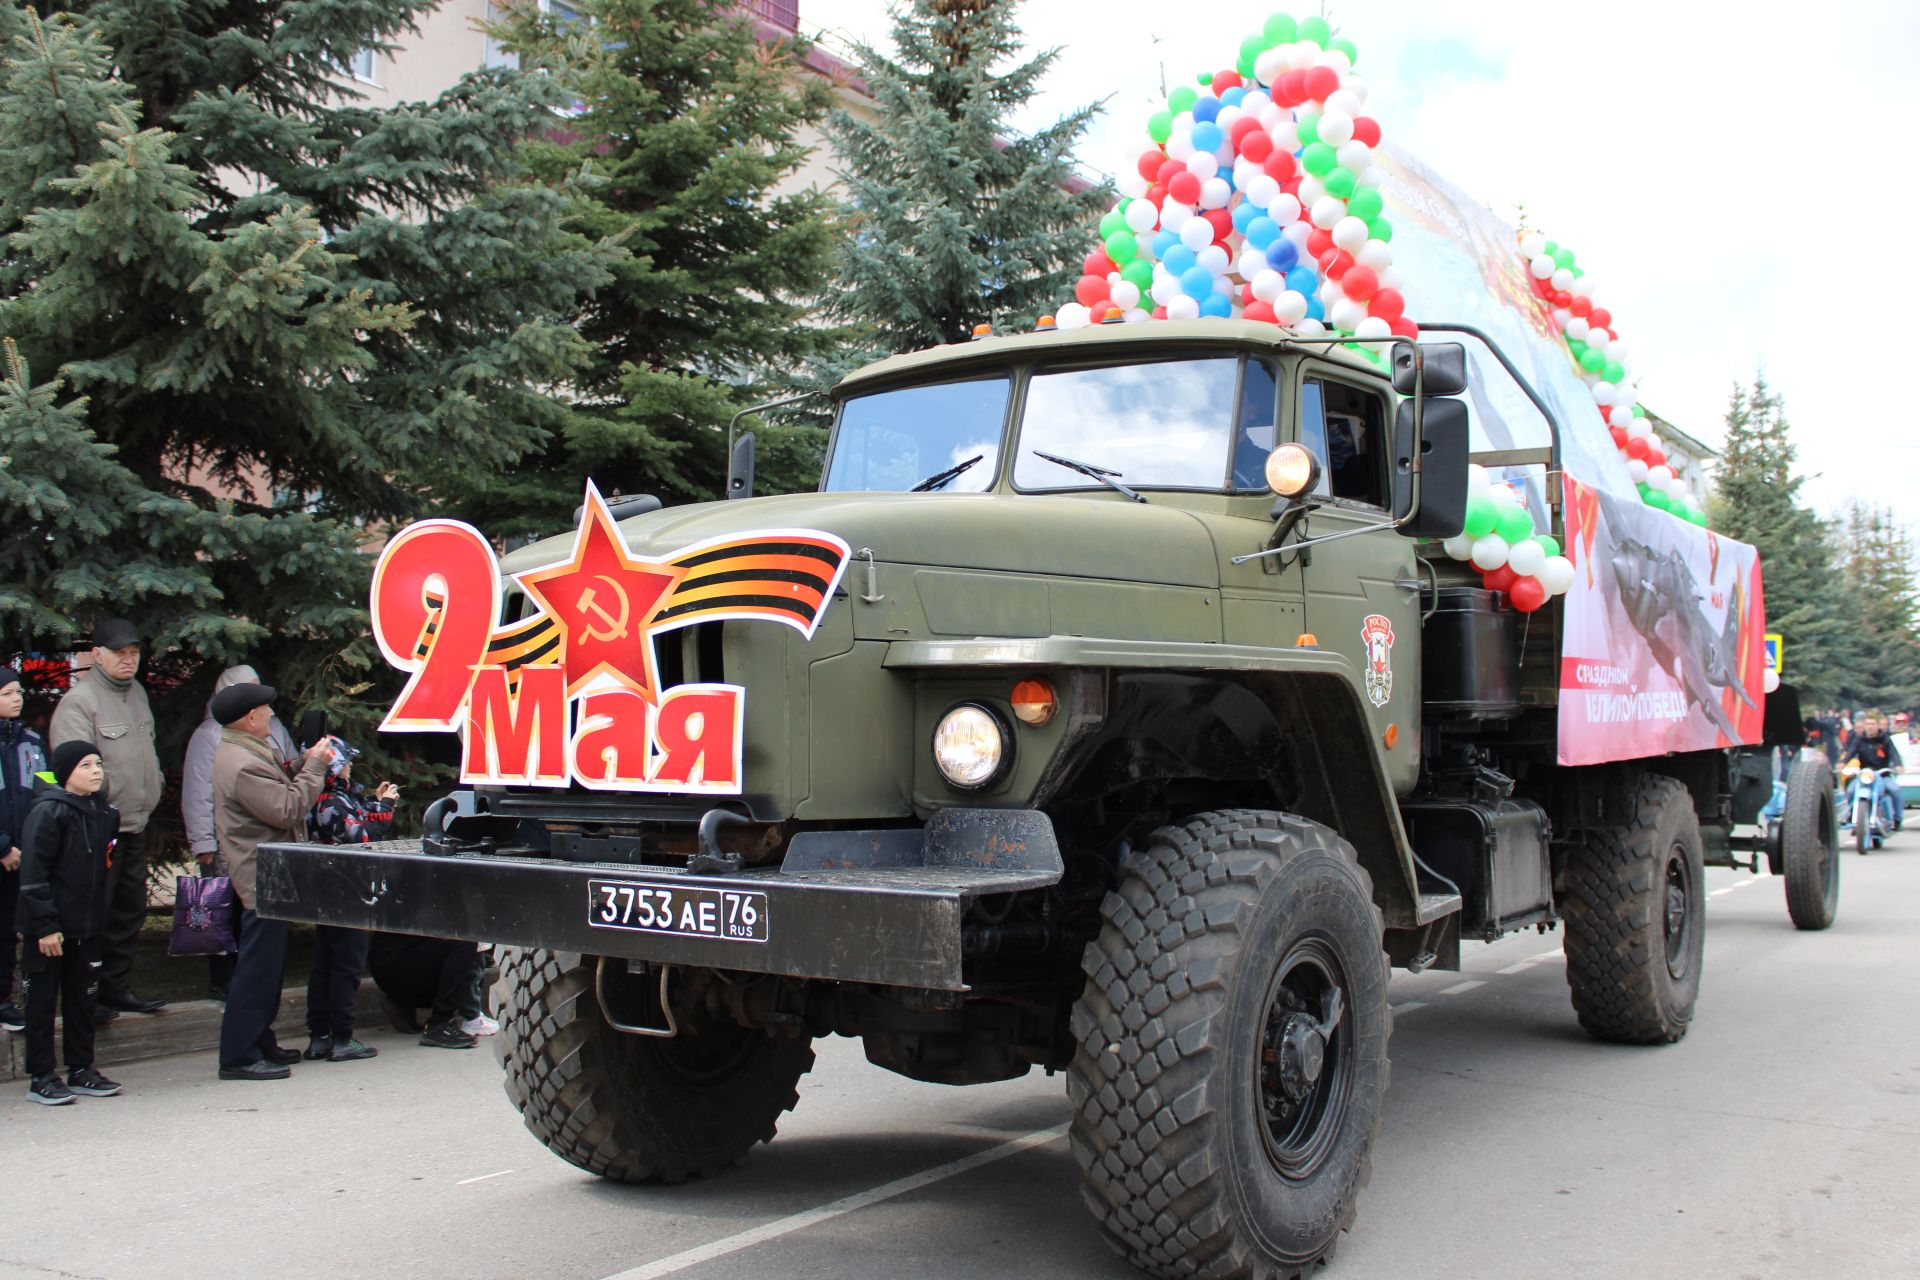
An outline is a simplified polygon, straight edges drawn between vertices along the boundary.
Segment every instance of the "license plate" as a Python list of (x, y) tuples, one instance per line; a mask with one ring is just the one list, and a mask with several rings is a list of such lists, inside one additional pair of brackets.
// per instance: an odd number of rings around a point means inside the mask
[(766, 893), (758, 891), (669, 886), (623, 880), (590, 879), (588, 923), (593, 927), (761, 943), (769, 941)]

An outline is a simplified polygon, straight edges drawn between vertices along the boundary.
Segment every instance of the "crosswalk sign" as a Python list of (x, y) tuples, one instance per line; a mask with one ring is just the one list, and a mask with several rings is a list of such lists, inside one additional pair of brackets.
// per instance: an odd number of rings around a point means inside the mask
[(1769, 633), (1764, 636), (1765, 668), (1779, 674), (1782, 670), (1783, 635), (1776, 633)]

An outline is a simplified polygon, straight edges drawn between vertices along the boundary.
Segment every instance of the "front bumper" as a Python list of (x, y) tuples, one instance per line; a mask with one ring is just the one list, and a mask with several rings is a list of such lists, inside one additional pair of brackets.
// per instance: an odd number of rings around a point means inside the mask
[[(427, 855), (416, 840), (365, 845), (273, 844), (261, 846), (257, 867), (257, 910), (270, 918), (787, 976), (958, 991), (966, 989), (962, 971), (962, 925), (974, 898), (1049, 887), (1061, 878), (1063, 866), (1050, 819), (1032, 810), (949, 809), (937, 813), (925, 828), (801, 833), (795, 836), (780, 869), (698, 876), (674, 869), (496, 854)], [(591, 924), (590, 880), (642, 887), (764, 892), (768, 922), (766, 942), (605, 928)]]

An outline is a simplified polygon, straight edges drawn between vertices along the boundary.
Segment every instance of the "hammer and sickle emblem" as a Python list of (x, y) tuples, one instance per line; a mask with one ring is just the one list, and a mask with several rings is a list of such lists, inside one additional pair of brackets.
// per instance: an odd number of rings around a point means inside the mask
[(617, 603), (617, 617), (597, 600), (595, 587), (589, 586), (582, 591), (576, 606), (582, 614), (598, 619), (599, 625), (587, 630), (584, 638), (593, 641), (607, 641), (624, 637), (627, 633), (630, 615), (630, 603), (625, 593), (617, 582), (604, 575), (599, 575), (596, 580), (610, 590)]

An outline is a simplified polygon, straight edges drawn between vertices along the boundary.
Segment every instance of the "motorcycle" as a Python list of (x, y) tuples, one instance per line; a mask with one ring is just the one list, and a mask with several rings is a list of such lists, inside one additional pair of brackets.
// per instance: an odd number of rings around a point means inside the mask
[(1846, 825), (1853, 829), (1856, 851), (1862, 855), (1882, 847), (1887, 836), (1901, 825), (1900, 810), (1903, 800), (1895, 771), (1860, 767), (1857, 761), (1849, 761), (1842, 771), (1842, 778), (1846, 785)]

